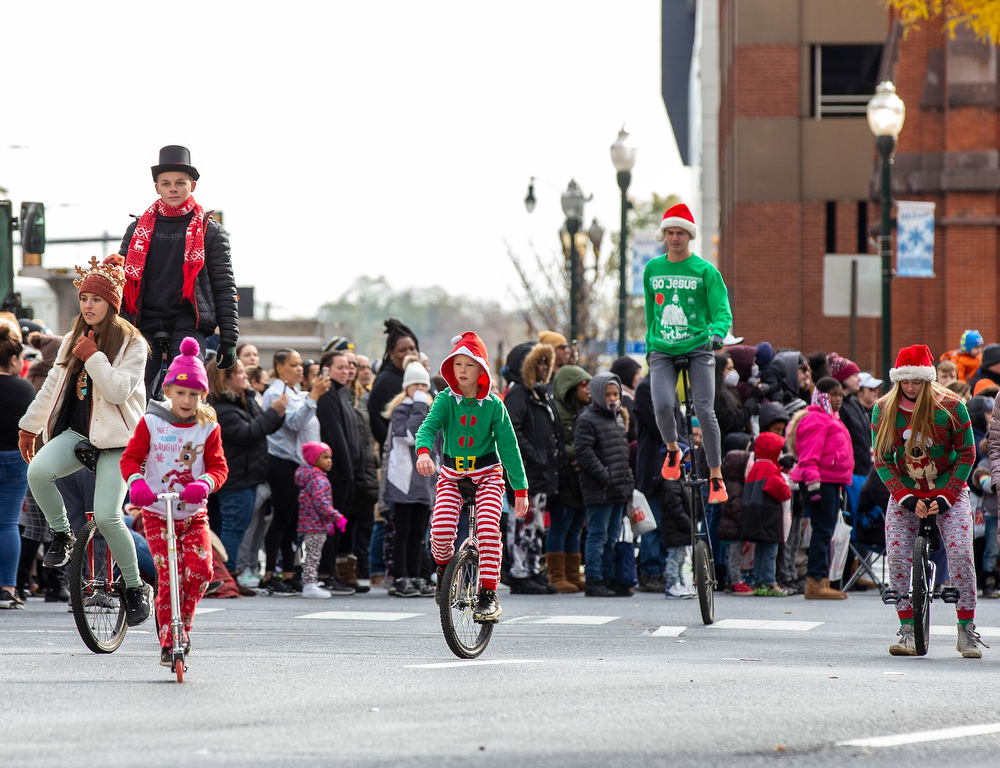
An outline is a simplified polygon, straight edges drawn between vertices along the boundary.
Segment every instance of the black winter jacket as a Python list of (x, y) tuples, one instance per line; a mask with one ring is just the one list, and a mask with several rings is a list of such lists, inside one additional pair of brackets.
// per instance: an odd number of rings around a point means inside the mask
[(253, 390), (248, 390), (242, 402), (234, 393), (224, 392), (221, 398), (210, 396), (208, 402), (215, 410), (220, 427), (223, 449), (229, 468), (228, 478), (220, 490), (239, 490), (252, 487), (266, 481), (268, 469), (268, 457), (266, 436), (278, 431), (285, 418), (270, 407), (262, 411), (255, 398)]
[(552, 496), (559, 492), (559, 443), (562, 439), (562, 427), (553, 398), (547, 391), (548, 375), (543, 382), (536, 378), (537, 363), (547, 358), (550, 372), (554, 358), (554, 351), (551, 345), (528, 342), (512, 349), (507, 361), (507, 377), (512, 383), (503, 399), (516, 435), (528, 482), (529, 494), (543, 493)]
[(656, 496), (658, 485), (657, 480), (662, 480), (661, 470), (666, 454), (662, 437), (656, 422), (651, 393), (651, 376), (647, 374), (636, 387), (634, 405), (631, 417), (637, 428), (638, 441), (635, 476), (637, 489), (649, 498)]
[(668, 481), (660, 478), (659, 498), (661, 507), (660, 531), (664, 546), (668, 548), (685, 547), (691, 544), (691, 512), (690, 499), (679, 481)]
[(844, 398), (839, 414), (841, 420), (847, 428), (851, 438), (854, 458), (854, 474), (867, 476), (873, 465), (871, 454), (871, 437), (872, 431), (871, 416), (860, 403), (855, 395), (851, 395)]
[(371, 431), (380, 450), (385, 443), (388, 434), (389, 422), (382, 414), (386, 406), (402, 389), (404, 372), (395, 366), (390, 359), (385, 359), (372, 385), (368, 398), (367, 407), (369, 415)]
[(327, 476), (330, 481), (334, 508), (344, 513), (349, 507), (355, 494), (357, 473), (363, 473), (363, 467), (359, 470), (355, 467), (357, 458), (354, 452), (360, 443), (354, 410), (340, 393), (342, 387), (334, 383), (329, 391), (321, 396), (317, 402), (316, 415), (320, 425), (320, 439), (331, 447), (333, 466)]
[(364, 467), (363, 477), (359, 475), (356, 480), (355, 496), (346, 514), (355, 514), (361, 512), (366, 512), (370, 513), (378, 499), (379, 491), (379, 484), (378, 471), (380, 464), (379, 456), (373, 438), (366, 402), (362, 400), (354, 406), (354, 410), (359, 430)]
[(631, 502), (634, 485), (634, 479), (629, 464), (629, 451), (626, 439), (626, 426), (627, 412), (621, 412), (621, 419), (608, 409), (605, 394), (606, 385), (613, 380), (620, 386), (619, 378), (609, 373), (600, 373), (591, 380), (590, 386), (592, 401), (577, 419), (575, 437), (575, 457), (580, 469), (580, 485), (586, 506), (610, 503), (615, 504)]
[[(237, 293), (232, 267), (230, 244), (226, 230), (214, 219), (209, 216), (205, 228), (205, 262), (196, 279), (194, 308), (198, 330), (207, 337), (212, 335), (218, 326), (221, 345), (235, 346), (239, 336), (239, 322)], [(125, 259), (138, 219), (129, 225), (123, 238), (119, 253)], [(137, 327), (144, 331), (141, 300), (136, 317), (125, 316)], [(142, 293), (156, 288), (147, 284), (145, 272), (142, 281)], [(155, 258), (156, 250), (151, 246), (150, 258)], [(190, 219), (189, 215), (178, 219)]]
[(729, 499), (722, 505), (718, 536), (721, 540), (732, 541), (740, 540), (740, 524), (747, 463), (751, 457), (751, 452), (744, 450), (733, 450), (726, 454), (722, 463), (722, 473)]

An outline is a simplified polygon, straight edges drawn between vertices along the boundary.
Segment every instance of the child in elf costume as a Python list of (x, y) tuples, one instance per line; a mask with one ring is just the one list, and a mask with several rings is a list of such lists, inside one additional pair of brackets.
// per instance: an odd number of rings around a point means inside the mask
[(502, 612), (495, 592), (499, 579), (502, 550), (499, 524), (505, 487), (503, 475), (505, 467), (515, 492), (515, 511), (518, 518), (527, 514), (527, 481), (513, 427), (502, 400), (491, 392), (490, 368), (485, 344), (474, 332), (466, 332), (452, 340), (455, 346), (441, 365), (441, 375), (449, 385), (434, 401), (416, 436), (417, 471), (424, 476), (431, 476), (437, 469), (430, 455), (437, 432), (444, 432), (444, 458), (436, 488), (436, 499), (431, 518), (431, 550), (438, 567), (439, 590), (443, 572), (454, 553), (457, 525), (462, 503), (458, 482), (464, 476), (476, 483), (476, 519), (480, 553), (480, 594), (474, 618), (477, 622), (495, 622)]

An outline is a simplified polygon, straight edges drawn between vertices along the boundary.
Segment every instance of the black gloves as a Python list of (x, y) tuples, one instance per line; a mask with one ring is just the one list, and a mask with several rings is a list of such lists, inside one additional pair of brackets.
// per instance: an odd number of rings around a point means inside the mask
[(905, 509), (911, 512), (915, 512), (916, 507), (918, 500), (915, 496), (909, 495), (901, 501), (899, 505)]
[(231, 345), (226, 345), (220, 344), (217, 351), (216, 359), (217, 369), (228, 369), (234, 366), (236, 361), (236, 357), (235, 346)]
[(717, 334), (712, 334), (710, 341), (710, 349), (713, 351), (718, 351), (722, 350), (723, 346), (723, 337)]
[[(951, 505), (943, 496), (940, 495), (931, 501), (936, 501), (938, 506), (938, 514), (944, 514), (950, 509)], [(929, 507), (929, 501), (928, 504)]]

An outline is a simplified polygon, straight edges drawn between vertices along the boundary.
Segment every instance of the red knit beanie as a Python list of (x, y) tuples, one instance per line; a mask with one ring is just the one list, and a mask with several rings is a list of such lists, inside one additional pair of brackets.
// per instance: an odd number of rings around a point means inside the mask
[(123, 288), (125, 282), (124, 269), (124, 260), (119, 254), (112, 254), (99, 264), (96, 257), (91, 257), (89, 269), (83, 269), (77, 265), (76, 270), (80, 278), (74, 281), (74, 286), (78, 287), (78, 296), (83, 293), (90, 293), (100, 296), (113, 306), (116, 312), (120, 310)]

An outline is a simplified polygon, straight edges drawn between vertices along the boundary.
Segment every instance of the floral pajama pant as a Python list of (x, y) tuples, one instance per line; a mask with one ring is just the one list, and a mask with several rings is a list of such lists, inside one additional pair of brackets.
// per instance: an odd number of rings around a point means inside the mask
[[(180, 610), (186, 634), (191, 630), (196, 605), (203, 595), (213, 574), (213, 560), (207, 513), (203, 511), (188, 518), (175, 521)], [(164, 517), (144, 509), (143, 514), (144, 529), (156, 570), (159, 588), (156, 595), (155, 604), (161, 648), (171, 647), (171, 613), (166, 531), (166, 521)]]
[[(959, 600), (956, 607), (959, 620), (972, 619), (975, 611), (977, 587), (973, 553), (974, 520), (970, 504), (969, 493), (966, 488), (946, 513), (937, 515), (937, 524), (947, 557), (949, 574), (952, 584), (959, 590)], [(894, 498), (890, 497), (886, 514), (886, 547), (891, 589), (901, 593), (909, 593), (912, 561), (913, 543), (919, 530), (919, 518), (913, 513), (899, 506)], [(899, 602), (896, 607), (900, 618), (912, 618), (912, 604), (908, 598)]]
[(519, 519), (513, 514), (508, 515), (508, 544), (511, 556), (510, 575), (514, 578), (528, 578), (538, 573), (540, 569), (540, 563), (545, 536), (544, 517), (547, 499), (547, 494), (542, 493), (529, 496), (529, 509), (525, 517)]

